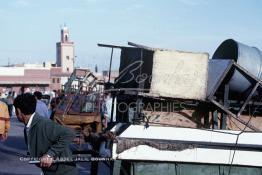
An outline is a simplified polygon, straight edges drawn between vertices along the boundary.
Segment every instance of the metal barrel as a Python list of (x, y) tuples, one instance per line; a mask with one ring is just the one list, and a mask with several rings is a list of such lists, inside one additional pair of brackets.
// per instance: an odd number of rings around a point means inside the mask
[[(262, 77), (262, 53), (258, 48), (245, 45), (232, 39), (228, 39), (221, 43), (219, 47), (216, 50), (212, 58), (213, 59), (231, 59), (238, 63), (241, 66), (258, 78), (261, 79)], [(242, 75), (236, 69), (233, 73), (229, 83), (230, 90), (240, 94), (242, 94), (250, 90), (251, 86), (251, 83)]]

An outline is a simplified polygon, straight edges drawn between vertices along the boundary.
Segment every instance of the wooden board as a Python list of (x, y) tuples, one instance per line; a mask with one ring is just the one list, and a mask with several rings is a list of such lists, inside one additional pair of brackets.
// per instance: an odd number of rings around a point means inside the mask
[(75, 115), (55, 115), (55, 119), (59, 120), (60, 121), (64, 123), (62, 124), (69, 125), (74, 125), (89, 124), (95, 122), (101, 123), (101, 117), (98, 115), (89, 116)]
[(154, 54), (153, 60), (152, 79), (150, 91), (150, 94), (155, 94), (159, 96), (173, 98), (188, 99), (205, 100), (207, 95), (208, 66), (208, 54), (204, 53), (197, 53), (174, 51), (155, 51)]

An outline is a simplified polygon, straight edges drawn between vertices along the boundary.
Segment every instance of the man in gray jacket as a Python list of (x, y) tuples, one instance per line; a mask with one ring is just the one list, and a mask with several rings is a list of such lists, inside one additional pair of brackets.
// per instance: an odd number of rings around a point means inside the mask
[(25, 141), (28, 147), (28, 149), (31, 158), (35, 158), (40, 160), (40, 166), (42, 170), (45, 175), (76, 175), (78, 174), (75, 163), (70, 162), (66, 163), (54, 163), (54, 160), (71, 160), (72, 154), (69, 148), (69, 144), (71, 143), (75, 136), (74, 132), (67, 128), (57, 124), (50, 120), (42, 117), (35, 113), (36, 105), (36, 98), (31, 94), (27, 93), (18, 96), (14, 101), (14, 105), (16, 110), (16, 115), (19, 121), (23, 122), (25, 125)]

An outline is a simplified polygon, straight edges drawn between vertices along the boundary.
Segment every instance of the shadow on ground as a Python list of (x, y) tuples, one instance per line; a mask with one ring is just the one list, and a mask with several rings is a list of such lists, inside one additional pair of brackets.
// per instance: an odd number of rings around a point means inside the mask
[[(0, 175), (28, 175), (28, 174), (14, 173), (1, 173), (0, 171)], [(38, 172), (38, 174), (39, 174), (39, 173)]]
[(23, 137), (11, 136), (9, 136), (7, 140), (3, 143), (3, 145), (11, 148), (21, 150), (25, 150), (27, 149), (26, 146), (25, 142)]

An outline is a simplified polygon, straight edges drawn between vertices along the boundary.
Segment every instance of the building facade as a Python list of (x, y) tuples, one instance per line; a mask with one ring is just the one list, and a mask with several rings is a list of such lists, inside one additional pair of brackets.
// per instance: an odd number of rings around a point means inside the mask
[(7, 66), (0, 67), (0, 92), (5, 93), (10, 91), (14, 91), (18, 93), (21, 87), (24, 87), (26, 91), (32, 92), (37, 90), (44, 92), (49, 92), (53, 90), (58, 90), (62, 88), (62, 86), (67, 80), (70, 75), (74, 69), (74, 43), (69, 40), (69, 30), (65, 25), (61, 30), (61, 40), (56, 45), (56, 63), (52, 64), (51, 63), (35, 64), (19, 64)]

